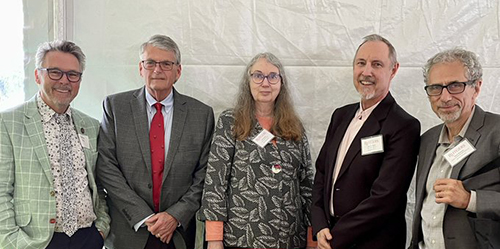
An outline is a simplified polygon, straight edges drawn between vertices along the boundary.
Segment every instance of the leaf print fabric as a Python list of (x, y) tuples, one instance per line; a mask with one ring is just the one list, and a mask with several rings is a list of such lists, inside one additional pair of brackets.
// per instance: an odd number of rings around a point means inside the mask
[[(220, 115), (215, 131), (208, 163), (200, 216), (201, 220), (224, 221), (224, 244), (229, 247), (250, 248), (297, 248), (306, 246), (306, 236), (307, 226), (310, 226), (310, 208), (313, 176), (311, 160), (307, 138), (304, 134), (302, 141), (289, 141), (278, 137), (275, 145), (269, 143), (263, 149), (251, 140), (264, 129), (257, 123), (252, 130), (251, 134), (245, 141), (237, 141), (232, 132), (234, 121), (233, 110), (226, 110)], [(282, 170), (277, 173), (273, 173), (272, 168), (278, 164)]]

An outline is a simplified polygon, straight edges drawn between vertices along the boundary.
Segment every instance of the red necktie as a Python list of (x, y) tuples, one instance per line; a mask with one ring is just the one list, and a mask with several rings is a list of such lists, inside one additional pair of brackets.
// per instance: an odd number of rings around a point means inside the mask
[(152, 120), (149, 134), (150, 136), (151, 161), (152, 167), (153, 194), (153, 197), (155, 212), (159, 212), (159, 207), (161, 191), (162, 179), (164, 167), (165, 152), (164, 145), (164, 122), (162, 112), (162, 104), (158, 102), (153, 105), (157, 110)]

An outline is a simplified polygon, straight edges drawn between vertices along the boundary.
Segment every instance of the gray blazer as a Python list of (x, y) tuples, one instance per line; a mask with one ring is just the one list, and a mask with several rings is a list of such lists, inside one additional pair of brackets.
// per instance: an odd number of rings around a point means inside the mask
[[(99, 153), (97, 164), (97, 173), (107, 192), (112, 223), (110, 234), (104, 243), (107, 248), (144, 248), (149, 234), (146, 227), (141, 227), (137, 233), (132, 226), (154, 213), (152, 190), (151, 161), (150, 153), (148, 120), (146, 110), (145, 90), (143, 86), (139, 89), (108, 96), (103, 103), (104, 112), (100, 130), (98, 147)], [(214, 128), (214, 116), (212, 108), (192, 98), (180, 94), (173, 88), (174, 100), (173, 119), (170, 145), (164, 167), (163, 181), (160, 204), (160, 211), (166, 211), (177, 219), (181, 225), (176, 232), (181, 234), (188, 248), (193, 248), (195, 233), (195, 224), (194, 215), (199, 208), (211, 140)]]
[[(477, 194), (477, 213), (473, 214), (461, 209), (457, 209), (451, 206), (447, 207), (444, 219), (443, 230), (446, 248), (451, 249), (460, 249), (489, 248), (478, 244), (472, 226), (476, 226), (476, 231), (481, 230), (486, 234), (493, 235), (497, 238), (500, 233), (500, 227), (498, 222), (500, 218), (500, 172), (498, 168), (472, 178), (469, 177), (500, 155), (500, 115), (483, 111), (479, 106), (475, 106), (474, 115), (465, 136), (477, 150), (458, 164), (452, 169), (451, 178), (463, 181), (465, 187), (469, 190), (475, 190)], [(423, 240), (421, 228), (421, 211), (426, 192), (425, 187), (429, 171), (435, 156), (439, 135), (443, 124), (432, 128), (422, 135), (417, 169), (416, 198), (416, 207), (413, 227), (411, 248), (418, 248), (418, 243)]]

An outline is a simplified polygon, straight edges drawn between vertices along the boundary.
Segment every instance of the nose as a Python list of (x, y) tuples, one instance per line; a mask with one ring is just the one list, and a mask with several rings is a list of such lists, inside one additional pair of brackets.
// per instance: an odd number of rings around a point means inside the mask
[(448, 101), (452, 99), (452, 95), (448, 92), (447, 88), (443, 88), (440, 96), (440, 99), (444, 101)]
[(362, 75), (365, 76), (370, 76), (372, 71), (372, 69), (370, 65), (368, 64), (363, 68)]
[(153, 69), (154, 73), (159, 73), (163, 71), (161, 68), (159, 63), (156, 63), (155, 66), (154, 71)]
[(59, 81), (61, 84), (69, 84), (70, 82), (68, 77), (69, 77), (67, 73), (65, 73)]
[(268, 76), (267, 78), (266, 76), (261, 84), (263, 86), (270, 86), (269, 80)]

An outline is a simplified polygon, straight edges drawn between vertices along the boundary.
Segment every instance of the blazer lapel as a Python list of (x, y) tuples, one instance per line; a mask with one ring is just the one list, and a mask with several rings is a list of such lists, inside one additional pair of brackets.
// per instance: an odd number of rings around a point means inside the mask
[(149, 126), (146, 105), (145, 92), (145, 88), (143, 87), (133, 93), (133, 97), (130, 101), (130, 108), (132, 112), (132, 117), (134, 122), (136, 135), (139, 142), (139, 147), (145, 163), (147, 170), (151, 176), (151, 159), (149, 139)]
[(427, 179), (430, 169), (432, 165), (439, 139), (439, 135), (444, 125), (441, 125), (435, 128), (433, 132), (427, 135), (432, 139), (421, 153), (418, 158), (419, 162), (419, 168), (417, 168), (417, 177), (416, 181), (418, 184), (416, 187), (416, 195), (418, 199), (416, 201), (418, 207), (422, 206), (418, 204), (422, 202), (425, 196), (423, 193), (425, 190)]
[(329, 150), (330, 156), (329, 155), (330, 160), (328, 163), (329, 167), (328, 168), (328, 174), (325, 175), (328, 176), (327, 182), (327, 186), (331, 186), (332, 177), (334, 172), (338, 150), (343, 139), (346, 131), (359, 106), (359, 103), (355, 104), (351, 104), (346, 112), (348, 115), (343, 116), (341, 121), (338, 127), (336, 128), (334, 134), (333, 132), (332, 146)]
[(36, 97), (32, 97), (27, 103), (24, 110), (25, 114), (25, 118), (24, 123), (26, 131), (33, 146), (35, 153), (51, 186), (53, 183), (53, 178), (49, 160), (48, 155), (47, 147), (40, 115), (36, 103)]
[(351, 163), (354, 159), (361, 151), (361, 139), (367, 137), (375, 135), (380, 131), (381, 127), (380, 125), (387, 116), (392, 106), (395, 102), (395, 101), (389, 92), (388, 94), (373, 111), (365, 122), (352, 142), (348, 150), (343, 162), (339, 173), (338, 178), (342, 177), (343, 173), (348, 169)]
[(179, 94), (173, 87), (173, 96), (174, 100), (173, 109), (173, 113), (172, 128), (169, 146), (169, 150), (167, 154), (163, 176), (163, 181), (165, 181), (167, 175), (172, 167), (175, 155), (176, 155), (182, 137), (183, 131), (185, 125), (188, 109), (187, 111), (186, 100), (183, 95)]
[[(476, 105), (475, 108), (474, 114), (467, 130), (465, 134), (465, 138), (472, 144), (472, 146), (476, 147), (478, 141), (481, 135), (478, 131), (484, 124), (485, 113), (480, 107)], [(471, 156), (471, 154), (456, 165), (453, 168), (451, 175), (451, 179), (459, 179), (459, 176), (467, 175), (473, 172), (478, 169), (475, 167), (470, 167), (464, 168), (464, 166)], [(478, 167), (483, 165), (477, 165)], [(463, 173), (462, 171), (463, 168)]]

